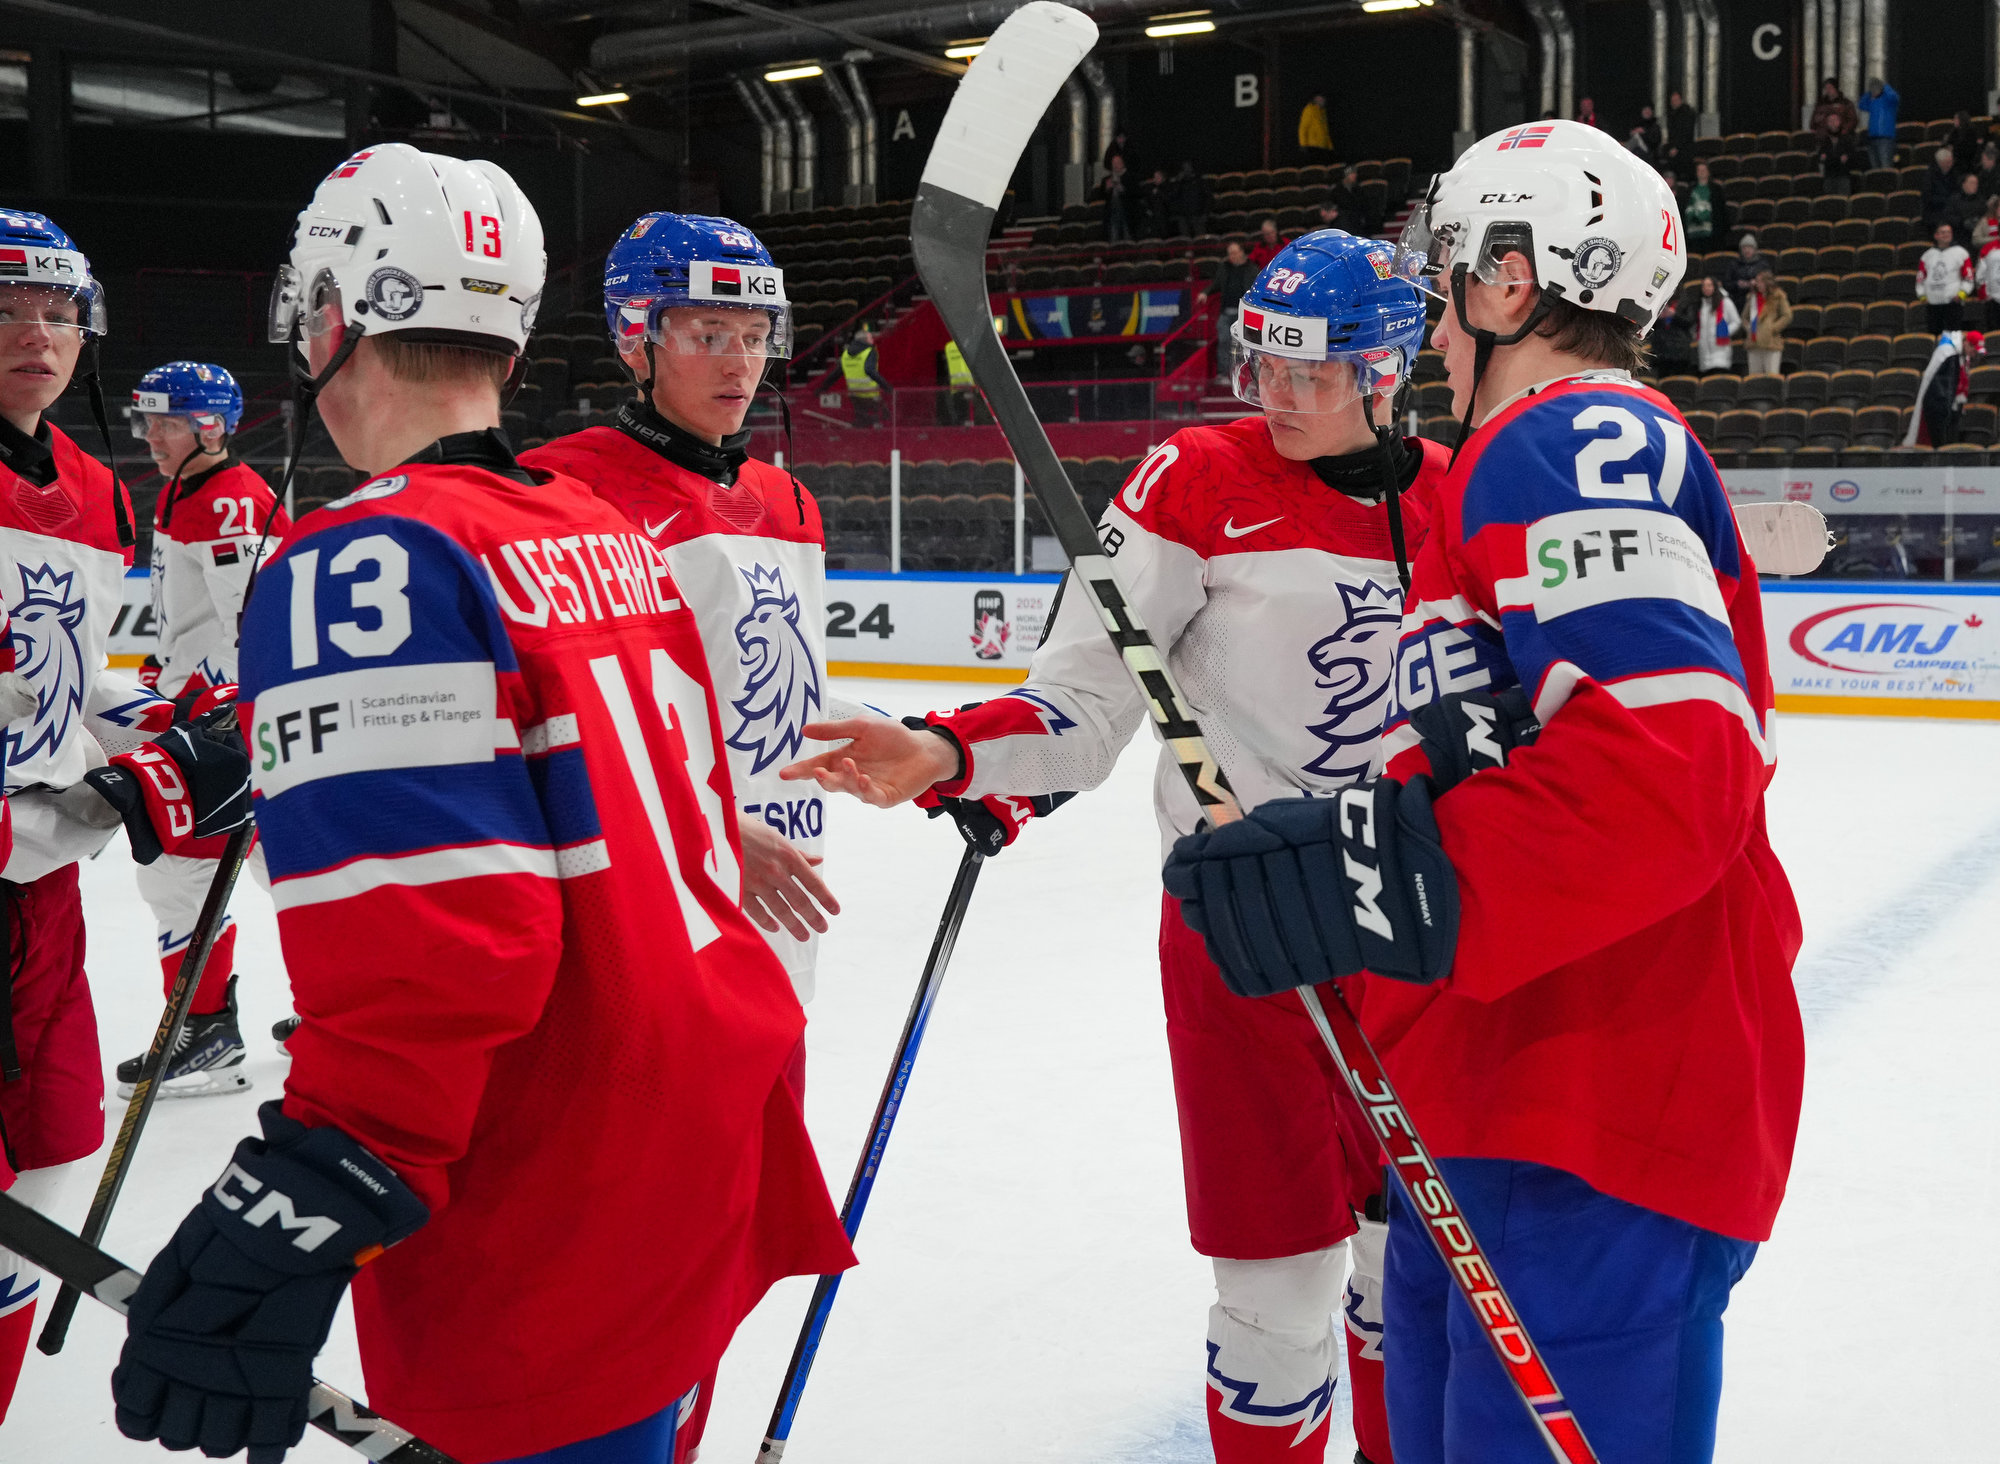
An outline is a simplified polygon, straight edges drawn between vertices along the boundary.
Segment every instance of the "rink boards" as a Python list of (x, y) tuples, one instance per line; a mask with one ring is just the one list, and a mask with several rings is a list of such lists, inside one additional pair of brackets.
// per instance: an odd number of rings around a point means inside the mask
[[(2000, 720), (2000, 586), (1818, 581), (1766, 583), (1762, 588), (1771, 667), (1780, 710)], [(828, 576), (827, 655), (834, 675), (1003, 683), (1020, 682), (1056, 600), (1061, 577), (1055, 574), (912, 573), (895, 575), (835, 571)], [(136, 666), (156, 643), (147, 572), (135, 569), (125, 580), (125, 603), (108, 639), (112, 665)]]

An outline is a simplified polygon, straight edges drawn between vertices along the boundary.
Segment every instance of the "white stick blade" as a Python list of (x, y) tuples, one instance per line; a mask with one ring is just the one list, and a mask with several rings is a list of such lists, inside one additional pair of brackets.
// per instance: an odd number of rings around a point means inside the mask
[(959, 83), (920, 180), (996, 209), (1030, 136), (1067, 77), (1096, 43), (1096, 23), (1079, 11), (1051, 0), (1032, 0), (1009, 16), (988, 40)]
[(1789, 502), (1744, 504), (1735, 506), (1737, 523), (1753, 562), (1760, 572), (1787, 575), (1808, 575), (1818, 568), (1828, 551), (1830, 540), (1825, 517), (1809, 503)]

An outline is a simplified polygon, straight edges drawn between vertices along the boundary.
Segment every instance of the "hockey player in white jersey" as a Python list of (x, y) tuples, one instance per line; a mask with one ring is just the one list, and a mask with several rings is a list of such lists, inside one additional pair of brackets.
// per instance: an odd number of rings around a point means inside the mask
[(637, 219), (606, 257), (604, 298), (611, 339), (639, 391), (611, 426), (595, 426), (523, 453), (521, 461), (585, 480), (661, 547), (696, 617), (717, 686), (744, 844), (744, 904), (787, 967), (802, 1002), (813, 996), (817, 941), (839, 904), (818, 873), (825, 837), (825, 802), (818, 789), (781, 783), (778, 770), (802, 753), (804, 725), (818, 718), (861, 715), (863, 708), (831, 696), (825, 661), (825, 547), (817, 504), (795, 476), (748, 455), (745, 420), (767, 365), (790, 354), (791, 320), (780, 271), (751, 231), (726, 218), (656, 213)]
[[(200, 712), (206, 695), (236, 682), (238, 624), (254, 563), (275, 553), (290, 530), (290, 521), (264, 479), (230, 450), (245, 404), (233, 375), (219, 365), (175, 360), (146, 372), (133, 392), (132, 428), (166, 481), (155, 502), (151, 555), (151, 592), (160, 645), (148, 670), (154, 689), (177, 705), (183, 716)], [(235, 920), (226, 915), (158, 1092), (165, 1098), (237, 1092), (251, 1085), (241, 1070), (245, 1051), (237, 1019), (234, 966)], [(170, 992), (217, 868), (213, 859), (165, 855), (136, 869), (139, 888), (156, 918), (164, 988)], [(119, 1095), (129, 1097), (144, 1062), (142, 1053), (118, 1064)], [(262, 878), (262, 854), (254, 854), (253, 869)]]
[[(1393, 248), (1328, 229), (1301, 238), (1276, 255), (1244, 298), (1235, 331), (1234, 389), (1262, 414), (1180, 432), (1144, 459), (1099, 522), (1122, 587), (1154, 634), (1244, 807), (1305, 792), (1327, 795), (1366, 776), (1378, 750), (1403, 599), (1399, 576), (1426, 532), (1429, 501), (1446, 467), (1442, 449), (1382, 430), (1419, 347), (1426, 315), (1418, 289), (1393, 275)], [(1209, 1431), (1218, 1464), (1317, 1464), (1326, 1450), (1328, 1409), (1340, 1371), (1334, 1320), (1352, 1236), (1355, 1277), (1346, 1306), (1357, 1437), (1367, 1460), (1389, 1460), (1380, 1368), (1380, 1154), (1296, 998), (1247, 1003), (1230, 994), (1173, 900), (1163, 901), (1162, 971), (1193, 1245), (1214, 1260), (1219, 1298), (1209, 1317), (1207, 1387)], [(966, 710), (932, 713), (924, 730), (849, 721), (814, 724), (808, 737), (855, 740), (785, 771), (884, 806), (911, 798), (1039, 794), (1098, 785), (1144, 716), (1142, 705), (1088, 601), (1068, 596), (1021, 689)], [(1170, 753), (1162, 752), (1155, 790), (1163, 845), (1195, 828), (1200, 814)]]

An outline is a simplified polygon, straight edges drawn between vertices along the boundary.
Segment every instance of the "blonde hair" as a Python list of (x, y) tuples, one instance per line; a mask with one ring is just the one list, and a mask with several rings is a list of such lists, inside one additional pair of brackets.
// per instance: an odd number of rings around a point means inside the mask
[(363, 337), (373, 347), (392, 379), (411, 384), (447, 383), (488, 384), (497, 392), (503, 387), (512, 369), (513, 357), (474, 347), (403, 339), (400, 332)]

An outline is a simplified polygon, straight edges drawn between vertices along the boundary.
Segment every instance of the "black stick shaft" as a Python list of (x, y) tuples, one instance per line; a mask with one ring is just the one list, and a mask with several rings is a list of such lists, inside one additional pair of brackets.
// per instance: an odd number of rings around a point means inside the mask
[[(129, 1173), (139, 1139), (157, 1095), (161, 1074), (179, 1039), (255, 833), (254, 823), (248, 821), (232, 833), (219, 862), (187, 951), (178, 970), (81, 1231), (82, 1241), (93, 1246), (103, 1238), (112, 1209)], [(52, 1304), (36, 1344), (43, 1353), (52, 1356), (61, 1351), (79, 1299), (77, 1290), (64, 1280)]]
[[(843, 1225), (851, 1241), (857, 1234), (950, 958), (984, 860), (978, 852), (968, 846), (962, 858), (876, 1107), (868, 1141), (859, 1158), (841, 1211)], [(781, 1459), (842, 1278), (836, 1273), (819, 1278), (759, 1453), (760, 1464), (776, 1464)]]

